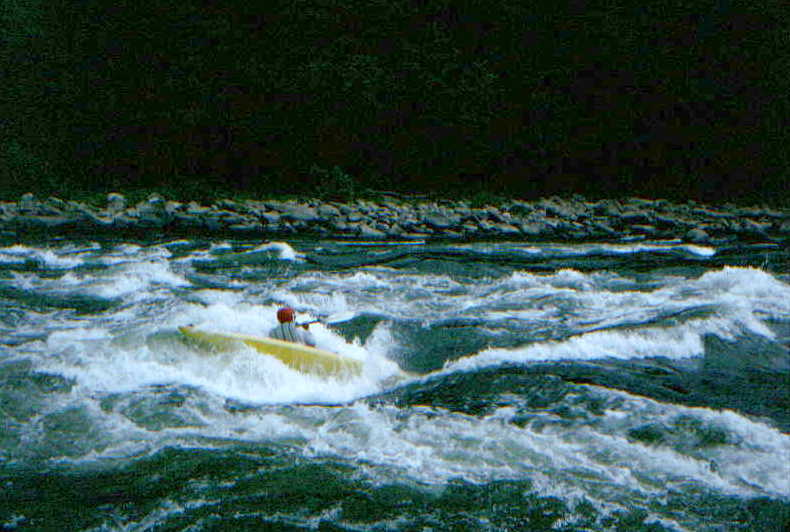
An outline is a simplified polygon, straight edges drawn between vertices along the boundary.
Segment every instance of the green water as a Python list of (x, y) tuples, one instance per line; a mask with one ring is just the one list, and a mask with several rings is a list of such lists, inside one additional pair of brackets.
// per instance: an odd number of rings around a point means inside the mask
[[(719, 249), (660, 243), (580, 245), (499, 243), (363, 246), (334, 241), (295, 241), (279, 244), (233, 241), (63, 241), (0, 244), (0, 529), (32, 530), (784, 530), (790, 519), (790, 354), (790, 293), (787, 250), (772, 245)], [(200, 352), (181, 341), (175, 327), (185, 325), (265, 335), (280, 304), (292, 304), (303, 318), (344, 315), (342, 322), (312, 327), (320, 346), (364, 361), (365, 370), (359, 378), (328, 380), (304, 376), (250, 350), (219, 354)]]

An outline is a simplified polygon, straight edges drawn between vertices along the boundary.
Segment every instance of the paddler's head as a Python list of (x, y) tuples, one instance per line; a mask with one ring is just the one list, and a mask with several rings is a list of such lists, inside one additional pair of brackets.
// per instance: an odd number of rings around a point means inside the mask
[(282, 307), (277, 312), (277, 318), (280, 323), (285, 323), (293, 321), (295, 317), (295, 313), (293, 308), (287, 307)]

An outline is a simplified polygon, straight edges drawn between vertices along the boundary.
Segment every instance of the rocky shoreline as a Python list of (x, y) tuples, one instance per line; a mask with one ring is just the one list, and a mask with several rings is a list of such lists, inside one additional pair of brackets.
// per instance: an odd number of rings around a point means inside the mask
[(764, 242), (785, 243), (790, 237), (790, 209), (726, 206), (715, 208), (690, 201), (682, 204), (667, 201), (636, 198), (592, 201), (579, 197), (568, 199), (554, 197), (533, 201), (511, 200), (497, 204), (474, 206), (465, 201), (429, 200), (383, 195), (380, 199), (339, 202), (314, 199), (297, 200), (220, 200), (210, 205), (167, 200), (156, 193), (133, 205), (121, 193), (109, 193), (102, 207), (56, 198), (39, 199), (29, 192), (15, 202), (0, 202), (0, 235), (9, 238), (22, 238), (28, 235), (62, 236), (75, 234), (96, 235), (131, 234), (143, 236), (157, 235), (222, 235), (240, 238), (284, 238), (298, 236), (378, 241), (455, 239), (461, 240), (590, 241), (654, 240), (680, 240), (691, 243), (720, 245), (741, 242)]

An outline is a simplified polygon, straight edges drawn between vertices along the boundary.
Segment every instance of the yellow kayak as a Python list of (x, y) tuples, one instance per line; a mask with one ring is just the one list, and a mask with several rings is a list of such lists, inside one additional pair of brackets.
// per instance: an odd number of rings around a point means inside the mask
[(228, 333), (210, 332), (197, 329), (192, 326), (182, 326), (177, 329), (187, 338), (213, 350), (225, 351), (237, 348), (240, 343), (251, 347), (263, 354), (273, 356), (295, 370), (306, 373), (322, 376), (338, 376), (359, 375), (363, 369), (361, 361), (305, 345), (264, 337), (260, 337), (235, 333)]

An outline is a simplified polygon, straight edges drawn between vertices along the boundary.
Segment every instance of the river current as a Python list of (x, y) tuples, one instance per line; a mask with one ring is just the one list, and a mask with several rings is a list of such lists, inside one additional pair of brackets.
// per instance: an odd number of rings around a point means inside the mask
[[(790, 512), (790, 252), (775, 243), (708, 248), (677, 242), (630, 242), (593, 244), (362, 242), (312, 239), (277, 242), (209, 239), (0, 241), (0, 530), (785, 530)], [(275, 323), (275, 310), (285, 303), (297, 309), (299, 319), (325, 319), (310, 327), (320, 347), (364, 361), (361, 376), (327, 379), (301, 374), (246, 347), (214, 354), (184, 342), (176, 328), (189, 323), (208, 330), (264, 335)]]

